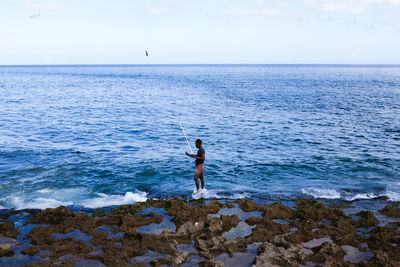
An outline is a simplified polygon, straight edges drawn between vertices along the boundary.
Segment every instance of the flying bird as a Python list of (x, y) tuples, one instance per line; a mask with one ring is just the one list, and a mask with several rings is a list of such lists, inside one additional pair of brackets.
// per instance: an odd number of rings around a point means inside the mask
[(148, 56), (148, 50), (145, 50), (145, 54), (147, 58)]
[(38, 12), (34, 13), (31, 17), (30, 15), (29, 18), (37, 20), (39, 19), (41, 15), (40, 12)]

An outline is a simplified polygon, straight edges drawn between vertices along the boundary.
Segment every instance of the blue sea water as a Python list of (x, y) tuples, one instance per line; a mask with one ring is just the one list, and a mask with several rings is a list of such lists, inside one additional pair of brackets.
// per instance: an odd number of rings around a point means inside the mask
[[(187, 199), (203, 197), (210, 198), (247, 198), (273, 200), (291, 200), (301, 197), (350, 200), (386, 196), (392, 201), (400, 201), (400, 66), (292, 65), (177, 65), (81, 66), (0, 66), (0, 209), (48, 208), (63, 205), (90, 208), (132, 203), (150, 198), (168, 198), (177, 196)], [(189, 150), (180, 126), (181, 120), (194, 150), (194, 140), (201, 137), (206, 152), (205, 191), (194, 194), (193, 160), (183, 154)]]

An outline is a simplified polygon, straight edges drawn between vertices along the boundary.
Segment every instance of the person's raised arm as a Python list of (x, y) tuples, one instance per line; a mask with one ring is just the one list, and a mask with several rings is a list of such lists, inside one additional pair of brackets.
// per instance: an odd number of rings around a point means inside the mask
[(185, 154), (191, 157), (196, 159), (205, 160), (205, 154), (201, 154), (203, 155), (200, 157), (199, 157), (194, 154), (190, 154), (187, 152), (185, 152)]

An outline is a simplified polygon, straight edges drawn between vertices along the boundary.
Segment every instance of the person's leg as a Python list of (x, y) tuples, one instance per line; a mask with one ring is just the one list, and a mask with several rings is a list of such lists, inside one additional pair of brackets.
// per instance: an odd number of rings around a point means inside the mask
[(204, 189), (204, 173), (203, 171), (200, 177), (201, 183), (201, 185), (202, 189)]
[(201, 186), (203, 190), (204, 188), (204, 183), (205, 185), (204, 180), (204, 165), (202, 164), (200, 169), (201, 171), (200, 178), (201, 182)]
[(199, 178), (201, 174), (198, 168), (196, 167), (198, 166), (196, 166), (194, 174), (194, 179), (196, 186), (197, 192), (199, 189), (199, 185), (198, 178)]

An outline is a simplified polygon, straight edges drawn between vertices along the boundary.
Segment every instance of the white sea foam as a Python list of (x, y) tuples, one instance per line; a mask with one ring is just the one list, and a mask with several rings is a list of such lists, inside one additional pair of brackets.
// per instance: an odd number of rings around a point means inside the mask
[(67, 205), (71, 205), (74, 203), (68, 201), (64, 202), (51, 198), (38, 198), (33, 200), (29, 200), (22, 198), (24, 197), (18, 196), (13, 195), (6, 198), (7, 206), (10, 208), (14, 208), (18, 210), (23, 209), (37, 209), (54, 208), (58, 207), (62, 205), (67, 206)]
[(43, 194), (47, 194), (52, 192), (54, 191), (48, 188), (44, 188), (44, 189), (39, 190), (36, 192)]
[(65, 189), (58, 190), (45, 188), (28, 195), (26, 194), (16, 194), (0, 199), (0, 209), (15, 209), (19, 210), (24, 209), (38, 209), (55, 208), (61, 206), (68, 206), (72, 205), (81, 206), (88, 208), (97, 208), (116, 205), (132, 204), (138, 201), (147, 201), (147, 193), (138, 191), (137, 193), (128, 192), (123, 195), (117, 195), (97, 194), (97, 197), (93, 197), (85, 188)]
[(205, 188), (197, 191), (195, 188), (192, 195), (193, 200), (194, 199), (198, 199), (203, 198), (207, 199), (212, 198), (218, 198), (217, 193), (213, 190), (209, 190)]
[(393, 201), (399, 202), (400, 200), (400, 193), (398, 192), (388, 191), (386, 194), (392, 202)]
[(327, 189), (311, 187), (309, 188), (303, 188), (301, 189), (302, 193), (313, 197), (315, 198), (328, 199), (339, 199), (341, 196), (341, 194), (335, 190), (331, 189)]
[(83, 200), (82, 202), (78, 204), (87, 208), (97, 208), (109, 206), (119, 205), (132, 204), (138, 202), (143, 202), (147, 200), (147, 193), (138, 191), (137, 193), (128, 192), (124, 195), (109, 195), (101, 193), (97, 194), (100, 197), (89, 199)]
[(218, 199), (227, 198), (236, 199), (245, 198), (249, 196), (245, 193), (241, 194), (234, 194), (233, 196), (219, 195), (217, 191), (213, 190), (209, 190), (205, 188), (204, 189), (200, 189), (198, 192), (195, 188), (193, 191), (193, 195), (192, 193), (191, 197), (196, 200), (201, 198), (208, 199)]
[(361, 194), (356, 194), (356, 195), (351, 197), (347, 197), (346, 200), (350, 201), (366, 199), (372, 199), (380, 196), (373, 194), (375, 193), (359, 193)]

